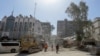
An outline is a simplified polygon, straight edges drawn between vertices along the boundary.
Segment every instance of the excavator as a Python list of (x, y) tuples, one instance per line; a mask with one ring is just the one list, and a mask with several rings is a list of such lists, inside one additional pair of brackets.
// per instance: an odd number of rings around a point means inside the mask
[(23, 37), (20, 39), (20, 52), (27, 51), (28, 53), (32, 53), (37, 52), (42, 50), (42, 48), (40, 44), (35, 40), (35, 38), (29, 35), (27, 35)]

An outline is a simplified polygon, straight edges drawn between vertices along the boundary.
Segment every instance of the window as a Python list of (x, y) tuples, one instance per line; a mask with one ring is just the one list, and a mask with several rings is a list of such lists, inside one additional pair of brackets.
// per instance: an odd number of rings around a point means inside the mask
[(16, 31), (17, 29), (17, 22), (15, 22), (14, 30)]
[(20, 30), (21, 32), (22, 26), (22, 22), (20, 22), (19, 32)]
[(38, 28), (38, 33), (39, 33), (41, 29), (40, 28), (39, 26)]
[(24, 31), (27, 31), (27, 22), (25, 22)]
[(32, 23), (32, 22), (30, 22), (29, 26), (31, 29)]
[(1, 31), (5, 30), (4, 29), (5, 22), (2, 22), (2, 26)]
[(1, 43), (2, 46), (19, 46), (19, 43)]
[(34, 22), (33, 25), (34, 27)]
[(14, 21), (14, 19), (7, 19), (6, 26), (6, 31), (13, 31)]

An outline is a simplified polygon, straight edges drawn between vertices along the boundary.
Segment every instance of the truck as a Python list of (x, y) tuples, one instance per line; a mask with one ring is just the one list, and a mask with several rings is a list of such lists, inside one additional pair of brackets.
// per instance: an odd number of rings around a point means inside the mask
[(20, 39), (20, 52), (27, 51), (29, 53), (38, 52), (36, 51), (41, 51), (42, 50), (41, 46), (35, 39), (35, 38), (29, 35), (27, 35), (23, 37)]

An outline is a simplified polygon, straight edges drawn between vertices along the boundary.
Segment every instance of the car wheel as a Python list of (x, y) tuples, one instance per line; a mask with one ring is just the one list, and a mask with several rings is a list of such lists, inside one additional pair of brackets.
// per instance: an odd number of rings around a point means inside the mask
[(15, 49), (11, 49), (11, 53), (15, 53), (17, 51)]

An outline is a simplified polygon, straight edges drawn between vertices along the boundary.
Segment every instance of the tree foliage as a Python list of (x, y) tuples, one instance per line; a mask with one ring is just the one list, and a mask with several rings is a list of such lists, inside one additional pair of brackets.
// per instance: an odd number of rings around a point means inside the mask
[(83, 20), (87, 20), (88, 12), (88, 7), (85, 2), (81, 1), (79, 6), (81, 13), (81, 19)]
[(79, 19), (80, 13), (80, 9), (79, 8), (76, 4), (72, 2), (68, 8), (67, 7), (66, 13), (68, 13), (68, 16), (75, 20), (78, 19)]
[(84, 33), (83, 34), (83, 29), (86, 25), (87, 27), (88, 22), (87, 24), (88, 18), (87, 20), (88, 11), (88, 7), (85, 2), (81, 1), (80, 1), (79, 5), (76, 4), (72, 2), (66, 10), (65, 12), (67, 13), (70, 18), (72, 18), (75, 23), (75, 24), (77, 27), (76, 33), (77, 37), (77, 41), (78, 39), (79, 41), (83, 39), (80, 39), (83, 37)]

